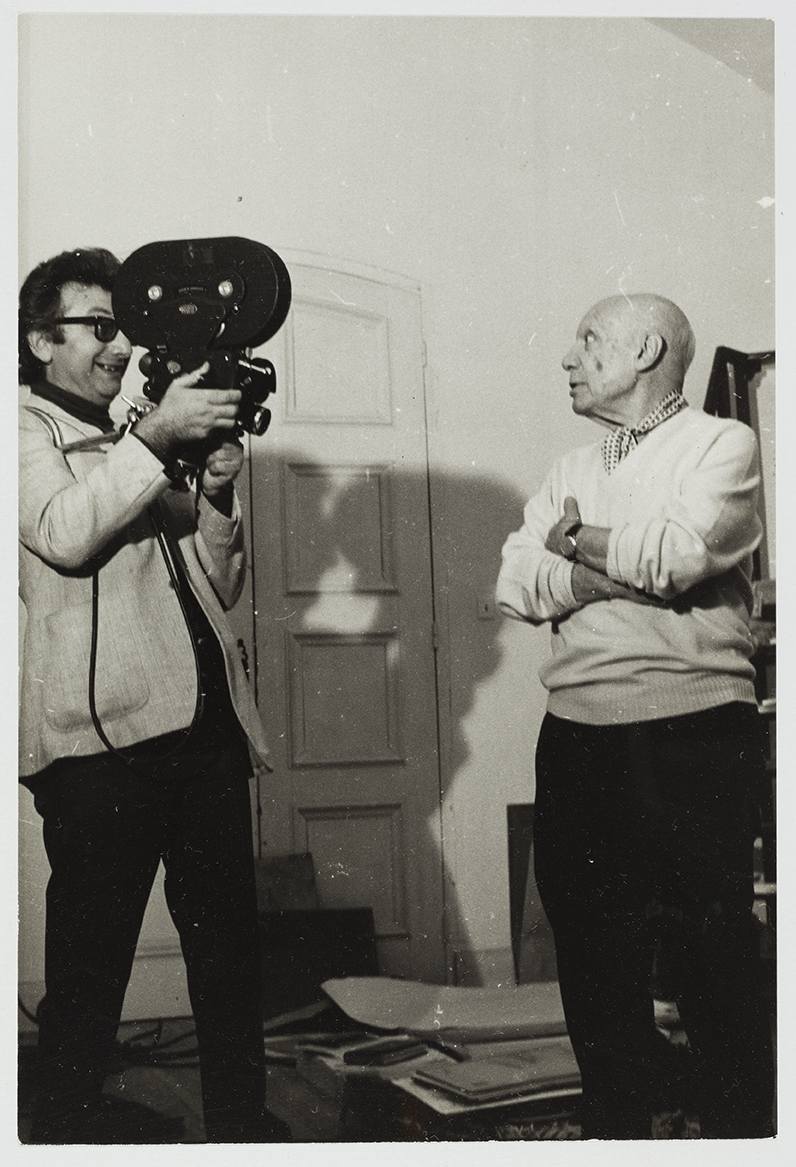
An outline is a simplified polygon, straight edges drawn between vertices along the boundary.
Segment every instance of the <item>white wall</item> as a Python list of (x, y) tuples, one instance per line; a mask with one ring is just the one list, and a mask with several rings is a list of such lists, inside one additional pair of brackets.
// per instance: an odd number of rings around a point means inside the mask
[(600, 434), (570, 414), (561, 359), (582, 313), (597, 299), (617, 291), (652, 290), (674, 298), (691, 318), (699, 344), (686, 395), (701, 405), (716, 344), (759, 350), (774, 345), (774, 209), (759, 202), (773, 195), (773, 98), (743, 77), (643, 19), (103, 16), (41, 14), (21, 18), (20, 278), (41, 259), (70, 246), (101, 244), (122, 256), (153, 239), (240, 234), (280, 248), (319, 252), (402, 273), (421, 283), (428, 354), (429, 433), (438, 575), (452, 693), (446, 752), (446, 822), (453, 891), (466, 924), (457, 940), (473, 979), (504, 976), (508, 943), (505, 805), (533, 799), (533, 747), (545, 700), (536, 672), (547, 651), (547, 633), (477, 619), (477, 598), (493, 589), (500, 546), (554, 455)]

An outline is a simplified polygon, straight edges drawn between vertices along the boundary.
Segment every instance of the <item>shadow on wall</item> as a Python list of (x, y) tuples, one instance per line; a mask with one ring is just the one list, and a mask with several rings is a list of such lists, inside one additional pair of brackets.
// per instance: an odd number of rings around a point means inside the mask
[[(295, 733), (297, 694), (311, 684), (323, 689), (323, 674), (296, 678), (297, 661), (302, 659), (289, 642), (314, 637), (366, 644), (399, 628), (410, 653), (388, 654), (389, 686), (395, 684), (405, 765), (363, 759), (368, 750), (377, 756), (389, 717), (379, 685), (373, 685), (362, 701), (363, 685), (353, 682), (350, 691), (361, 698), (348, 704), (339, 668), (327, 707), (317, 704), (318, 739), (325, 725), (341, 750), (336, 721), (350, 720), (352, 759), (333, 758), (326, 766), (279, 765), (272, 779), (277, 805), (262, 791), (265, 836), (270, 814), (293, 820), (291, 847), (303, 847), (302, 820), (318, 833), (305, 841), (315, 856), (322, 904), (363, 907), (363, 888), (373, 904), (381, 951), (389, 954), (403, 926), (439, 929), (440, 915), (424, 917), (422, 901), (444, 896), (445, 936), (430, 938), (445, 954), (445, 964), (458, 970), (460, 954), (478, 945), (460, 900), (441, 836), (442, 786), (446, 803), (457, 795), (457, 783), (472, 760), (466, 725), (481, 689), (502, 665), (501, 618), (478, 620), (477, 596), (492, 598), (504, 539), (521, 521), (525, 498), (493, 478), (440, 472), (432, 481), (433, 581), (428, 561), (429, 486), (424, 473), (392, 469), (388, 489), (391, 502), (386, 508), (382, 482), (374, 488), (375, 470), (342, 471), (330, 476), (329, 466), (308, 460), (299, 449), (277, 451), (265, 441), (255, 452), (251, 471), (273, 484), (300, 477), (294, 501), (283, 509), (282, 555), (291, 562), (266, 580), (256, 566), (264, 552), (273, 555), (275, 526), (254, 513), (252, 528), (260, 693), (282, 675), (288, 678), (284, 700), (277, 687), (261, 704), (271, 738), (281, 716), (280, 732)], [(508, 798), (495, 777), (494, 801), (479, 838), (456, 838), (457, 855), (478, 868), (485, 912), (509, 919), (506, 825)], [(381, 804), (401, 804), (402, 854), (375, 854), (362, 834), (369, 820), (378, 833)], [(405, 627), (407, 613), (432, 613), (441, 634), (435, 663), (431, 620), (418, 640), (418, 629)], [(271, 595), (293, 569), (301, 576), (300, 594)], [(412, 732), (419, 699), (425, 735), (420, 743)], [(516, 761), (531, 787), (532, 756)], [(288, 615), (277, 633), (272, 628), (283, 608)], [(326, 844), (317, 822), (332, 823)], [(478, 982), (478, 970), (467, 969), (467, 983)], [(421, 664), (407, 674), (406, 657)], [(399, 976), (388, 960), (383, 971)], [(286, 653), (281, 673), (278, 652)], [(401, 786), (409, 773), (412, 788)], [(384, 577), (396, 587), (382, 587)]]

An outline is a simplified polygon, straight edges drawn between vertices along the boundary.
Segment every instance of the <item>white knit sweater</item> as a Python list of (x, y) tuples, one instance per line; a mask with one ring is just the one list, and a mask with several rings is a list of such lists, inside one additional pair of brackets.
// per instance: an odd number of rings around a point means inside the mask
[[(552, 621), (552, 660), (542, 668), (541, 680), (549, 692), (548, 711), (560, 717), (591, 724), (626, 723), (679, 715), (738, 700), (754, 702), (752, 644), (748, 627), (751, 593), (749, 582), (750, 555), (761, 539), (762, 527), (757, 511), (759, 463), (754, 432), (742, 423), (713, 417), (689, 407), (651, 431), (609, 477), (603, 467), (599, 443), (578, 449), (556, 462), (542, 489), (525, 507), (523, 527), (506, 541), (497, 588), (497, 604), (506, 615), (535, 624)], [(617, 598), (579, 606), (571, 590), (572, 563), (544, 549), (546, 534), (562, 515), (567, 494), (577, 498), (583, 523), (610, 529), (606, 572), (611, 578), (659, 597), (665, 604), (656, 608)]]

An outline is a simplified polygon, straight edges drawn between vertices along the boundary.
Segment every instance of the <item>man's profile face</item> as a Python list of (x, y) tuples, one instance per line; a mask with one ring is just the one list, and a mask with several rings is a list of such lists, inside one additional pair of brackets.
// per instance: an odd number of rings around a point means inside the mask
[[(46, 367), (46, 379), (59, 387), (96, 405), (107, 406), (120, 392), (123, 375), (129, 363), (132, 350), (130, 344), (120, 331), (112, 342), (104, 343), (96, 339), (92, 324), (67, 324), (60, 327), (65, 342), (51, 345), (51, 359)], [(76, 317), (97, 315), (113, 317), (111, 293), (101, 287), (69, 283), (62, 286), (59, 316)]]
[(573, 412), (586, 417), (599, 417), (609, 421), (629, 424), (636, 420), (632, 399), (637, 382), (633, 324), (628, 311), (611, 301), (603, 301), (590, 310), (579, 325), (574, 344), (561, 362), (568, 374)]

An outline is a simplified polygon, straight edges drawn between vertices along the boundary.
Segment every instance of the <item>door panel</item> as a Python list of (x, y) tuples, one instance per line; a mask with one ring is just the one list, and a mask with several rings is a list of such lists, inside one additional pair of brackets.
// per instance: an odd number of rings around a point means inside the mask
[(272, 425), (264, 437), (250, 441), (250, 507), (254, 641), (258, 700), (273, 750), (274, 772), (259, 780), (261, 850), (265, 853), (311, 851), (323, 907), (373, 906), (382, 973), (444, 981), (442, 874), (435, 665), (420, 301), (416, 288), (357, 271), (287, 261), (293, 285), (293, 303), (286, 325), (264, 349), (278, 371)]

